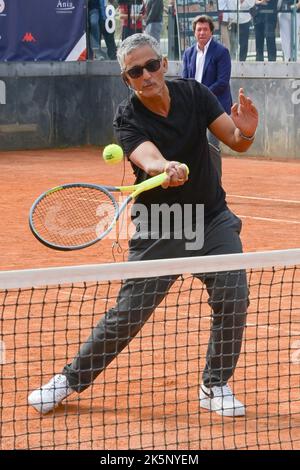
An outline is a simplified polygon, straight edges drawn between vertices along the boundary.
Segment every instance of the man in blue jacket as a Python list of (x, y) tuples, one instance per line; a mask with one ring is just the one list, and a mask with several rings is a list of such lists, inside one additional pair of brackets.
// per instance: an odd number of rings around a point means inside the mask
[[(196, 42), (193, 46), (188, 48), (184, 53), (183, 58), (183, 78), (192, 78), (208, 87), (218, 100), (227, 114), (231, 114), (232, 99), (230, 89), (231, 61), (228, 49), (213, 39), (214, 25), (212, 19), (206, 15), (196, 16), (192, 24)], [(208, 139), (211, 144), (218, 149), (218, 152), (212, 152), (212, 157), (220, 178), (221, 178), (221, 158), (218, 139), (208, 131)]]

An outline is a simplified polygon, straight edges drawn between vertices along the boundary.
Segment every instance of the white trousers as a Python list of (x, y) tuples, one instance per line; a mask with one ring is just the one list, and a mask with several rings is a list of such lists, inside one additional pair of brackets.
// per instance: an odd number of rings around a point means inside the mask
[[(291, 43), (292, 21), (292, 15), (293, 14), (289, 13), (282, 12), (278, 14), (280, 33), (281, 43), (285, 61), (289, 61), (291, 58)], [(297, 13), (297, 23), (296, 27), (297, 33), (297, 43), (299, 49), (299, 37), (300, 17), (300, 13)]]

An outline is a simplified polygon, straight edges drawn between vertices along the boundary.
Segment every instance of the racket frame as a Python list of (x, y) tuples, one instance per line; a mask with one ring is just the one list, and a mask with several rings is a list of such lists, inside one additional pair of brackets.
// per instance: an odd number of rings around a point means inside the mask
[[(33, 234), (41, 243), (50, 248), (62, 251), (72, 251), (82, 249), (90, 246), (96, 243), (105, 237), (111, 230), (128, 204), (141, 193), (159, 186), (165, 181), (167, 174), (164, 172), (135, 185), (123, 186), (105, 186), (86, 183), (73, 183), (57, 186), (46, 191), (38, 197), (31, 207), (29, 214), (29, 225)], [(80, 245), (72, 245), (68, 246), (58, 245), (54, 243), (51, 243), (42, 237), (35, 228), (33, 219), (35, 210), (39, 203), (50, 194), (66, 189), (72, 187), (83, 187), (101, 191), (105, 193), (112, 202), (115, 209), (115, 215), (110, 225), (101, 235), (90, 241)], [(119, 207), (117, 203), (111, 192), (132, 192)], [(186, 168), (187, 173), (189, 173), (188, 167), (184, 164), (183, 164)]]
[[(64, 184), (50, 189), (41, 194), (35, 201), (32, 206), (29, 213), (29, 225), (32, 233), (41, 243), (50, 248), (62, 251), (73, 251), (85, 248), (90, 246), (97, 242), (106, 236), (111, 230), (116, 221), (119, 217), (119, 207), (115, 199), (108, 189), (104, 186), (97, 185), (86, 183), (71, 183), (69, 184)], [(109, 227), (102, 233), (100, 237), (97, 237), (89, 242), (79, 245), (72, 245), (68, 246), (58, 245), (54, 243), (51, 243), (42, 237), (35, 228), (33, 219), (35, 210), (41, 201), (50, 194), (72, 187), (81, 187), (99, 190), (103, 191), (109, 198), (112, 202), (115, 210), (115, 215), (113, 220)], [(109, 187), (113, 190), (118, 192), (120, 190), (116, 187)]]

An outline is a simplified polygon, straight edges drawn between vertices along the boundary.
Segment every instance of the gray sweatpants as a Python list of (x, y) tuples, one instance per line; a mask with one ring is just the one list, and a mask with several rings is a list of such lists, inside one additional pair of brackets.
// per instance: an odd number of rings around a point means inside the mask
[[(78, 392), (85, 390), (110, 363), (128, 344), (140, 330), (156, 308), (164, 298), (178, 276), (167, 276), (158, 278), (127, 280), (121, 287), (115, 307), (110, 309), (101, 319), (87, 340), (81, 347), (79, 352), (71, 364), (65, 366), (62, 373), (66, 375), (71, 387)], [(206, 386), (225, 385), (234, 372), (240, 353), (248, 303), (248, 290), (245, 270), (236, 271), (194, 275), (205, 284), (209, 297), (209, 304), (212, 310), (212, 326), (208, 345), (205, 368), (203, 372), (203, 381)], [(185, 250), (185, 241), (174, 239), (142, 240), (134, 236), (130, 243), (129, 260), (131, 261), (192, 256), (204, 256), (222, 254), (239, 253), (243, 251), (239, 235), (241, 227), (241, 221), (231, 211), (227, 210), (217, 216), (205, 229), (203, 247), (199, 250), (191, 252)]]

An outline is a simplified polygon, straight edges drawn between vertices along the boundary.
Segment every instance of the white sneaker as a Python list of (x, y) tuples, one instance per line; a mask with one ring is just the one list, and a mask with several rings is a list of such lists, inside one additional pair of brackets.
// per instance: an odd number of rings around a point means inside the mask
[(45, 414), (51, 411), (59, 405), (61, 401), (69, 395), (75, 391), (69, 386), (66, 376), (61, 374), (57, 374), (45, 385), (38, 389), (32, 392), (28, 397), (28, 403), (34, 407), (39, 413)]
[(232, 391), (228, 385), (220, 386), (214, 386), (209, 388), (202, 384), (200, 388), (200, 405), (201, 407), (209, 410), (214, 411), (218, 414), (224, 416), (232, 417), (243, 416), (245, 415), (245, 406), (237, 399), (235, 397)]

